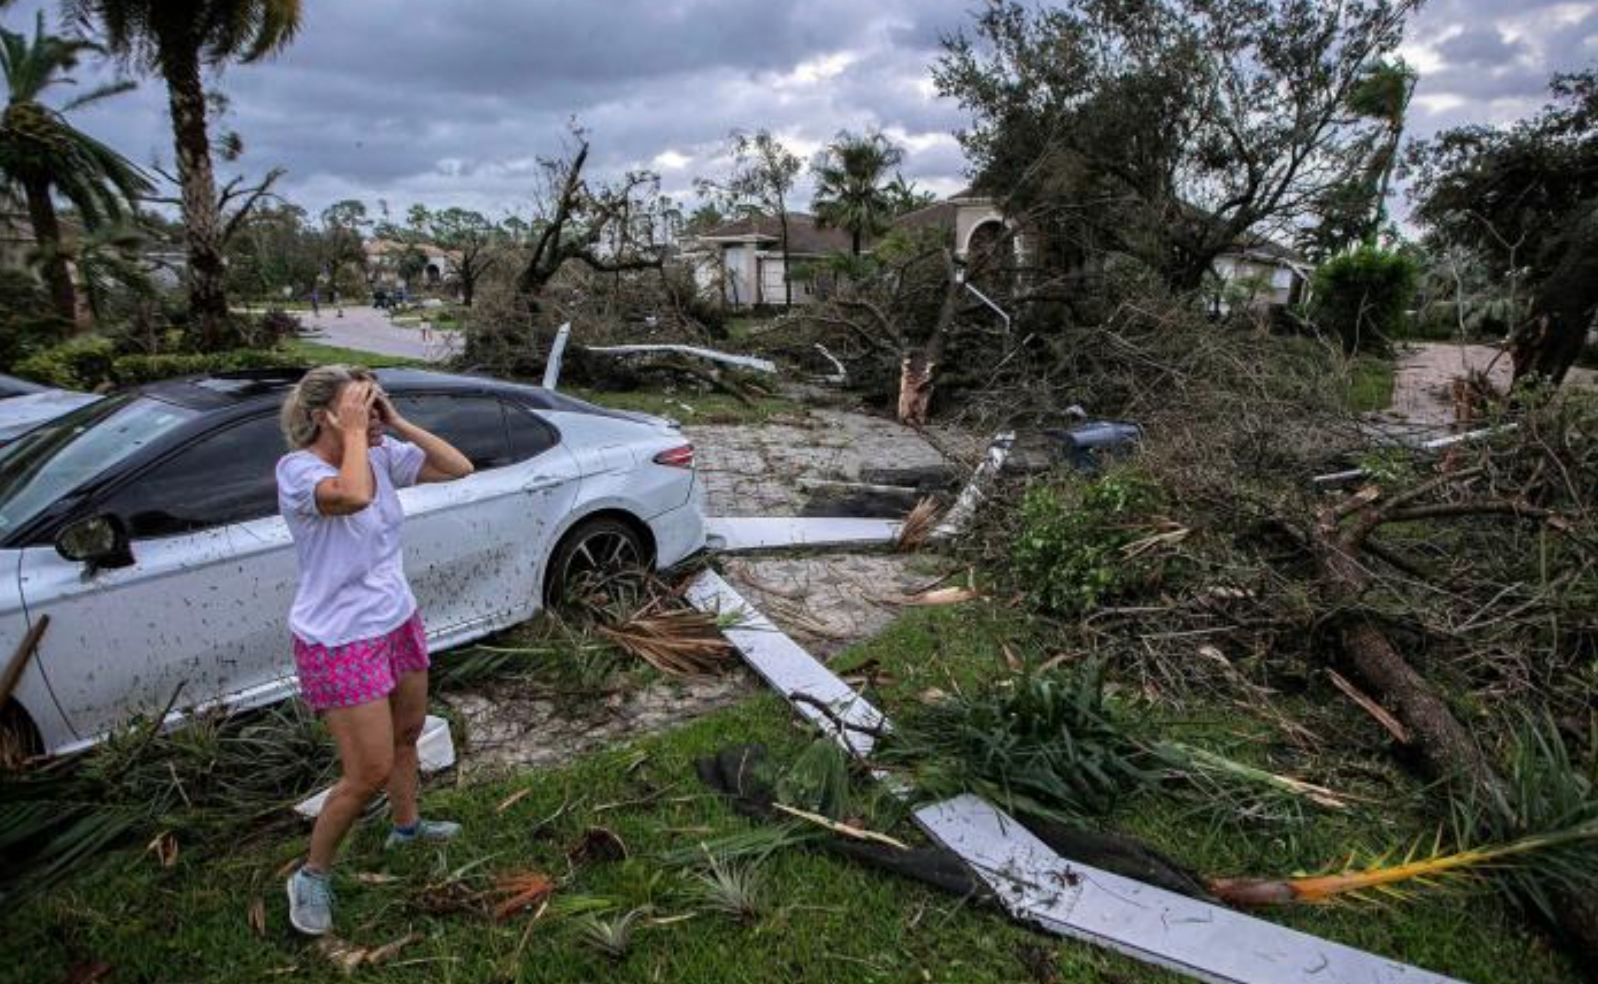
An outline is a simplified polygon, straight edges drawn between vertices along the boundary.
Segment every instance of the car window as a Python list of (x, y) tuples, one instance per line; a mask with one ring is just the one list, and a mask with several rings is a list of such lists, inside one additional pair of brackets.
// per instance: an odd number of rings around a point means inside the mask
[(505, 403), (506, 422), (513, 460), (523, 461), (544, 453), (557, 442), (558, 436), (553, 427), (532, 412), (511, 403)]
[(6, 535), (33, 519), (63, 496), (81, 486), (196, 416), (196, 412), (152, 399), (126, 395), (109, 397), (42, 425), (0, 451), (0, 535)]
[(275, 465), (286, 450), (275, 415), (254, 418), (209, 434), (133, 479), (103, 502), (102, 510), (123, 518), (133, 539), (145, 539), (191, 532), (263, 517), (277, 512)]
[(486, 469), (504, 466), (514, 461), (507, 440), (503, 410), (500, 401), (491, 397), (438, 395), (397, 395), (392, 398), (398, 412), (413, 423), (443, 438), (467, 456), (476, 469)]

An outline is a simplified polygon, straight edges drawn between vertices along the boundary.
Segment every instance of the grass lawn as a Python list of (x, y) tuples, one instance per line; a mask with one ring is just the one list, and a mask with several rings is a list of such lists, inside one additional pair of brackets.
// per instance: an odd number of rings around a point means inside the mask
[(371, 368), (392, 367), (426, 367), (430, 364), (420, 360), (328, 345), (302, 339), (289, 339), (283, 343), (284, 350), (311, 363), (322, 364), (341, 364)]
[[(386, 855), (381, 821), (364, 826), (349, 846), (337, 879), (339, 931), (347, 941), (370, 948), (415, 934), (415, 939), (386, 964), (357, 971), (369, 981), (531, 982), (646, 981), (703, 982), (1007, 982), (1031, 980), (1023, 955), (1042, 951), (1054, 960), (1060, 981), (1150, 984), (1178, 978), (1097, 949), (1036, 934), (958, 899), (806, 849), (781, 850), (758, 867), (764, 901), (759, 917), (743, 921), (710, 911), (691, 894), (691, 874), (662, 863), (659, 854), (750, 827), (695, 779), (692, 761), (733, 742), (762, 741), (778, 760), (790, 760), (812, 736), (773, 694), (765, 693), (667, 734), (583, 758), (568, 767), (479, 782), (448, 779), (426, 791), (425, 812), (464, 821), (465, 833), (454, 845)], [(303, 832), (290, 825), (226, 844), (183, 843), (171, 868), (134, 844), (60, 891), (9, 910), (0, 981), (63, 980), (71, 967), (103, 959), (117, 981), (345, 980), (344, 974), (287, 926), (281, 875), (303, 849)], [(1573, 970), (1492, 897), (1424, 891), (1412, 903), (1282, 911), (1275, 917), (1307, 930), (1481, 984), (1541, 984), (1573, 979)], [(1107, 825), (1141, 835), (1201, 872), (1266, 874), (1333, 865), (1353, 847), (1402, 844), (1431, 830), (1405, 807), (1415, 790), (1388, 778), (1359, 791), (1386, 793), (1355, 816), (1314, 815), (1307, 823), (1250, 829), (1212, 828), (1148, 793), (1122, 805)], [(860, 667), (875, 659), (886, 679), (878, 697), (895, 713), (929, 687), (965, 687), (1003, 670), (1005, 642), (1024, 655), (1047, 652), (1011, 610), (981, 605), (911, 612), (886, 633), (837, 657), (836, 668)], [(494, 876), (532, 868), (558, 879), (556, 905), (538, 922), (523, 914), (498, 923), (478, 913), (448, 910), (447, 882), (486, 886)], [(1230, 707), (1163, 723), (1162, 734), (1248, 745), (1269, 739), (1268, 729)], [(591, 909), (612, 915), (642, 908), (631, 948), (619, 960), (601, 956), (582, 941), (582, 919), (568, 913)], [(596, 824), (614, 830), (631, 849), (627, 860), (573, 866), (565, 851)], [(264, 933), (252, 928), (250, 911), (264, 905)]]
[(1363, 413), (1383, 411), (1391, 406), (1396, 374), (1396, 363), (1394, 359), (1369, 356), (1358, 356), (1350, 365), (1350, 379), (1347, 394), (1347, 405), (1351, 411)]

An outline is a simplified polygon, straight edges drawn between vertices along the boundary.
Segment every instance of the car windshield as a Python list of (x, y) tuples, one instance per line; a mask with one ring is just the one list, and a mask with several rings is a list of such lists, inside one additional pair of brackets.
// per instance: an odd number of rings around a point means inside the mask
[(0, 451), (0, 537), (6, 536), (41, 513), (58, 499), (194, 417), (197, 412), (143, 396), (113, 396), (68, 414), (33, 431)]

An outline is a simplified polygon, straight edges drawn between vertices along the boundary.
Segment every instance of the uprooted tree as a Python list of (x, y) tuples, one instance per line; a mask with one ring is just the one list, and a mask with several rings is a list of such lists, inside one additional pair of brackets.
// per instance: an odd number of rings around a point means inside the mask
[(676, 213), (671, 201), (660, 193), (658, 176), (646, 171), (628, 172), (615, 182), (590, 182), (583, 176), (591, 148), (584, 139), (568, 157), (541, 161), (544, 177), (538, 216), (527, 226), (527, 238), (515, 247), (517, 269), (507, 304), (482, 313), (467, 326), (467, 360), (515, 373), (531, 373), (543, 368), (561, 309), (547, 303), (552, 286), (571, 263), (593, 272), (618, 276), (645, 271), (663, 271)]

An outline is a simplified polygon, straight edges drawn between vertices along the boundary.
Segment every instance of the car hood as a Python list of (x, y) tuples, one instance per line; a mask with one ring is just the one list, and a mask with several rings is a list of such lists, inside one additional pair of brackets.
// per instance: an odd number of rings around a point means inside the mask
[(72, 411), (101, 399), (99, 395), (63, 390), (51, 390), (44, 392), (13, 397), (0, 402), (0, 442), (9, 442), (38, 426)]

